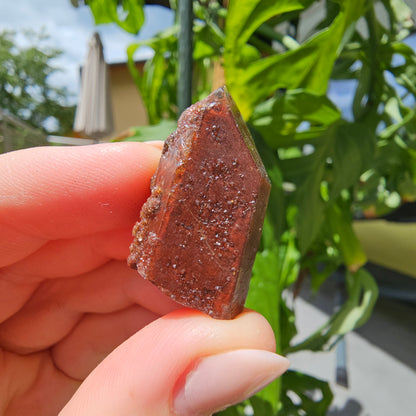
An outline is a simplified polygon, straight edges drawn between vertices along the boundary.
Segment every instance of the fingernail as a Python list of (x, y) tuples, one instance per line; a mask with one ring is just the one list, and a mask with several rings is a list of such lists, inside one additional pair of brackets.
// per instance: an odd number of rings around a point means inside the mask
[(262, 389), (286, 371), (289, 366), (289, 362), (286, 358), (270, 352), (261, 350), (236, 350), (203, 358), (196, 365), (187, 375), (173, 402), (173, 411), (176, 416), (205, 416), (246, 399)]

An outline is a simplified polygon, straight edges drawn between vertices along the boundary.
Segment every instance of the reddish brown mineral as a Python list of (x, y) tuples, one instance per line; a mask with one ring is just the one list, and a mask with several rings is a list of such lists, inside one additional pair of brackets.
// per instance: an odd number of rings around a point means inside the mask
[(152, 194), (141, 210), (141, 220), (133, 227), (134, 241), (131, 246), (131, 254), (128, 260), (130, 266), (137, 269), (141, 276), (149, 280), (180, 304), (199, 310), (219, 319), (231, 319), (242, 311), (248, 291), (252, 268), (259, 242), (271, 184), (247, 127), (227, 90), (223, 87), (186, 110), (179, 120), (178, 128), (166, 141), (157, 171), (152, 180)]

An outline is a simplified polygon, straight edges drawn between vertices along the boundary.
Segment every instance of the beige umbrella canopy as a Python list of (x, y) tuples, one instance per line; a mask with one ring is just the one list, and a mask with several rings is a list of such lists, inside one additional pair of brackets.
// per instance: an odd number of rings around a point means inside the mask
[(113, 131), (113, 120), (109, 81), (107, 65), (104, 58), (102, 42), (98, 33), (94, 33), (89, 43), (89, 49), (86, 61), (82, 69), (81, 78), (81, 89), (78, 104), (76, 111), (74, 125), (74, 130), (90, 139), (98, 140), (110, 135)]

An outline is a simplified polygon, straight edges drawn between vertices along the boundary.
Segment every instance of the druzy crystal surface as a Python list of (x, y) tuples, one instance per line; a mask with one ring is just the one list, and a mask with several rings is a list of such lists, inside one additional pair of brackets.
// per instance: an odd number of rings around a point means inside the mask
[(252, 268), (259, 243), (270, 190), (270, 183), (264, 167), (247, 127), (227, 90), (223, 86), (201, 101), (188, 108), (179, 119), (177, 130), (166, 140), (158, 168), (151, 185), (151, 195), (142, 208), (141, 218), (133, 229), (134, 240), (128, 262), (143, 278), (147, 279), (180, 304), (199, 310), (219, 319), (231, 319), (242, 311), (248, 291)]

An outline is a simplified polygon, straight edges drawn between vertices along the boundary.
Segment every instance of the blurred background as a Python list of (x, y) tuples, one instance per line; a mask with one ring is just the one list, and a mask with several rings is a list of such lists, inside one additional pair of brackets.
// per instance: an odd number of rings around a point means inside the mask
[(413, 396), (416, 392), (416, 54), (416, 0), (322, 1), (235, 1), (43, 0), (21, 0), (3, 3), (0, 18), (0, 153), (36, 146), (85, 145), (104, 141), (163, 139), (175, 129), (176, 120), (183, 109), (225, 82), (250, 127), (273, 184), (273, 189), (263, 238), (254, 269), (248, 304), (268, 317), (276, 333), (278, 352), (288, 355), (293, 367), (280, 381), (250, 400), (222, 413), (230, 415), (408, 415), (415, 414)]

